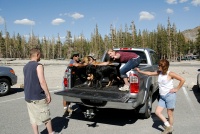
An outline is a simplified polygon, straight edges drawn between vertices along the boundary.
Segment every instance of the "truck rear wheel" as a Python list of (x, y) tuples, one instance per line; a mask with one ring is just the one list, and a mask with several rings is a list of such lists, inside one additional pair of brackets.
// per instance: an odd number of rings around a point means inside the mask
[(151, 116), (152, 106), (152, 92), (150, 91), (147, 99), (143, 107), (141, 108), (145, 108), (145, 112), (140, 114), (142, 116), (140, 117), (146, 119), (149, 118)]
[(197, 86), (199, 90), (200, 88), (200, 72), (197, 76)]

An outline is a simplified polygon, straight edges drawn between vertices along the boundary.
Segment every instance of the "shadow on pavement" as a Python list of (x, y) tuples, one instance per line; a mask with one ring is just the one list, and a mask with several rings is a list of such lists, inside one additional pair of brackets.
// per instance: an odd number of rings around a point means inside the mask
[(22, 88), (11, 88), (10, 94), (14, 94), (19, 92), (23, 92), (25, 90)]
[(153, 114), (152, 112), (151, 117), (153, 121), (153, 123), (152, 127), (160, 131), (163, 131), (163, 128), (159, 127), (164, 124), (163, 123), (154, 112)]
[(21, 92), (25, 91), (24, 90), (23, 88), (11, 88), (8, 94), (4, 95), (5, 96), (11, 95), (14, 94)]
[(93, 119), (89, 119), (85, 118), (82, 110), (76, 106), (74, 107), (77, 107), (75, 111), (73, 113), (69, 118), (79, 120), (87, 121), (92, 122), (86, 125), (89, 127), (97, 127), (99, 126), (98, 123), (114, 125), (121, 126), (123, 126), (127, 124), (133, 124), (139, 119), (139, 115), (132, 110), (128, 110), (110, 109), (100, 109), (95, 112), (96, 115), (95, 116)]
[[(52, 122), (52, 127), (55, 132), (61, 132), (62, 130), (67, 128), (68, 126), (69, 119), (68, 119), (64, 117), (56, 117), (51, 120)], [(48, 133), (47, 129), (45, 129), (40, 133), (43, 134), (48, 134)]]

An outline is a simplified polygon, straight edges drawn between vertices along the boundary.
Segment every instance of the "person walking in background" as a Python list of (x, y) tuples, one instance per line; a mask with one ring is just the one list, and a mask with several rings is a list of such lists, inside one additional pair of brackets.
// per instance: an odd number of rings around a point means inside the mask
[[(144, 71), (142, 71), (138, 68), (135, 69), (140, 73), (147, 75), (156, 76), (158, 76), (159, 92), (160, 96), (157, 108), (156, 109), (155, 114), (163, 121), (165, 130), (161, 133), (163, 134), (167, 134), (172, 132), (173, 131), (173, 127), (174, 119), (173, 114), (175, 106), (176, 100), (176, 93), (183, 85), (185, 81), (185, 79), (173, 72), (168, 70), (169, 66), (169, 61), (165, 60), (167, 59), (163, 59), (159, 61), (159, 63), (158, 67), (159, 67), (158, 71), (154, 72)], [(167, 120), (162, 113), (162, 111), (165, 109), (163, 108), (167, 108), (167, 112), (169, 121), (167, 121)], [(173, 83), (173, 79), (180, 81), (177, 87), (174, 87)]]
[(40, 56), (41, 54), (39, 49), (35, 48), (34, 48), (30, 50), (30, 56), (31, 60), (25, 65), (23, 69), (24, 77), (24, 87), (25, 99), (27, 106), (30, 119), (30, 123), (32, 124), (32, 128), (34, 132), (34, 134), (39, 134), (38, 129), (38, 125), (40, 125), (44, 123), (46, 125), (48, 133), (51, 134), (55, 134), (57, 133), (52, 130), (52, 127), (50, 113), (49, 104), (51, 101), (51, 96), (48, 89), (46, 81), (44, 75), (44, 69), (42, 64), (38, 63), (40, 60)]

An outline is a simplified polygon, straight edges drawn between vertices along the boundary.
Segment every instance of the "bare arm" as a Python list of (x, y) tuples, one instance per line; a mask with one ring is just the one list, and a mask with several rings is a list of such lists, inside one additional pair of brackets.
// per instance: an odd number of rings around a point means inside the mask
[(45, 93), (47, 102), (48, 103), (52, 102), (51, 101), (51, 96), (49, 92), (48, 88), (44, 75), (44, 69), (42, 65), (38, 65), (37, 68), (37, 73), (40, 84)]
[(169, 75), (172, 79), (174, 78), (175, 79), (179, 81), (180, 81), (177, 87), (173, 89), (170, 90), (170, 92), (177, 92), (183, 85), (185, 81), (185, 79), (179, 75), (173, 72), (170, 72)]
[(135, 68), (138, 72), (146, 75), (153, 76), (157, 76), (158, 74), (158, 72), (157, 71), (153, 72), (147, 71), (142, 71), (138, 68)]
[(73, 66), (78, 67), (83, 67), (87, 65), (85, 64), (77, 63), (73, 63)]

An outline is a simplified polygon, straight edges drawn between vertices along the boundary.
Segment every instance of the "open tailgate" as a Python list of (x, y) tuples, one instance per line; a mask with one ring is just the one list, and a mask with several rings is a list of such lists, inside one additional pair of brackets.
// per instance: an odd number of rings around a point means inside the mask
[(91, 87), (87, 87), (75, 88), (74, 86), (74, 88), (62, 91), (55, 92), (56, 95), (68, 96), (77, 98), (82, 99), (96, 100), (103, 101), (118, 102), (125, 103), (129, 98), (129, 92), (123, 92), (118, 90), (118, 88), (114, 87), (110, 86), (112, 87), (101, 88), (103, 89), (96, 89)]

